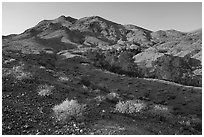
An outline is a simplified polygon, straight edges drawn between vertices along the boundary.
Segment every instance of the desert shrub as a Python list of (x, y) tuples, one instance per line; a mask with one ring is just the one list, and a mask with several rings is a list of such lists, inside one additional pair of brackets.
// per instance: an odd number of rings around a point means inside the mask
[(192, 115), (188, 116), (180, 116), (180, 114), (177, 118), (177, 122), (184, 127), (190, 129), (192, 128), (200, 132), (202, 132), (202, 120), (201, 119), (197, 117)]
[(67, 82), (71, 80), (64, 72), (57, 72), (56, 74), (55, 72), (53, 76), (57, 78), (59, 78), (57, 79), (61, 82)]
[(114, 92), (112, 92), (106, 95), (106, 99), (112, 102), (118, 102), (120, 98), (119, 96), (120, 95)]
[(96, 102), (101, 102), (105, 100), (106, 98), (107, 97), (103, 96), (100, 95), (94, 98), (94, 100), (98, 101)]
[(17, 79), (17, 80), (21, 80), (26, 79), (31, 77), (32, 75), (30, 72), (26, 71), (25, 72), (25, 67), (23, 66), (26, 66), (22, 63), (21, 62), (19, 66), (13, 66), (13, 68), (8, 69), (10, 68), (4, 68), (2, 72), (4, 77), (5, 76), (11, 75)]
[(44, 85), (39, 85), (38, 88), (38, 95), (43, 96), (49, 96), (52, 92), (52, 91), (54, 88), (54, 86), (51, 86), (46, 84)]
[(2, 77), (5, 77), (11, 74), (13, 72), (8, 68), (2, 68)]
[(151, 116), (161, 118), (159, 119), (163, 119), (167, 120), (172, 118), (172, 116), (173, 116), (171, 112), (172, 112), (172, 109), (170, 107), (158, 104), (155, 104), (151, 106), (149, 111), (148, 112)]
[(39, 66), (40, 69), (47, 69), (43, 66)]
[(102, 91), (99, 89), (95, 89), (91, 91), (94, 93), (100, 93)]
[(88, 87), (84, 85), (82, 85), (82, 87), (84, 90), (88, 90)]
[(85, 105), (83, 105), (79, 104), (76, 100), (65, 100), (65, 101), (58, 105), (54, 106), (53, 110), (54, 112), (54, 117), (55, 117), (57, 121), (61, 121), (62, 122), (68, 120), (72, 119), (70, 118), (74, 118), (76, 119), (82, 117), (83, 113), (85, 110)]
[(70, 80), (67, 76), (60, 76), (59, 79), (61, 82), (66, 82)]
[(146, 109), (147, 106), (143, 101), (139, 100), (127, 100), (129, 101), (124, 102), (126, 101), (120, 101), (116, 104), (115, 111), (117, 112), (129, 114), (133, 114), (136, 113), (141, 112), (145, 109)]

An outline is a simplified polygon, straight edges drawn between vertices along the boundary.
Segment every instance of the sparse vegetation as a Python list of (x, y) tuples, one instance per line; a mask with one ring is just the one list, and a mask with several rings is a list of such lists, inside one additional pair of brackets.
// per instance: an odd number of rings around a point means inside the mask
[(3, 77), (10, 75), (11, 75), (18, 80), (20, 80), (27, 79), (32, 77), (32, 74), (29, 72), (25, 70), (24, 65), (21, 61), (19, 64), (21, 65), (17, 65), (12, 68), (3, 68), (2, 73), (3, 73)]

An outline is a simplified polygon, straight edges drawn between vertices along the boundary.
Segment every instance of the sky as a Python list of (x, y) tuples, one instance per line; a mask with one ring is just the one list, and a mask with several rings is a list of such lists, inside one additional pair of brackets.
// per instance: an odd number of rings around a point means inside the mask
[(187, 32), (202, 28), (202, 3), (200, 2), (195, 3), (185, 2), (175, 2), (171, 3), (165, 2), (147, 2), (143, 3), (139, 2), (95, 2), (97, 3), (91, 2), (63, 2), (27, 2), (2, 2), (2, 35), (17, 34), (21, 33), (27, 29), (33, 27), (39, 22), (45, 19), (54, 19), (62, 15), (69, 16), (78, 19), (83, 17), (94, 16), (100, 16), (108, 20), (121, 24), (131, 24), (139, 26), (153, 31), (175, 29), (180, 31)]

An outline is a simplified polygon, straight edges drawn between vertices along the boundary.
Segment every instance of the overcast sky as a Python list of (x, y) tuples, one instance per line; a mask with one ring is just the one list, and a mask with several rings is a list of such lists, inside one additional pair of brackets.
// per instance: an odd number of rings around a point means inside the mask
[(106, 2), (100, 3), (92, 3), (88, 2), (84, 3), (73, 3), (69, 2), (65, 3), (60, 2), (58, 3), (43, 3), (39, 2), (31, 3), (20, 2), (16, 3), (5, 3), (5, 1), (2, 5), (2, 30), (3, 35), (22, 33), (25, 30), (36, 25), (39, 22), (44, 19), (53, 19), (58, 17), (62, 15), (69, 16), (79, 19), (79, 18), (96, 15), (120, 24), (133, 24), (153, 31), (162, 30), (174, 29), (186, 32), (198, 29), (202, 27), (202, 3), (160, 3), (156, 2), (152, 3), (149, 2), (143, 3), (136, 2), (132, 3), (120, 3), (122, 2), (114, 3)]

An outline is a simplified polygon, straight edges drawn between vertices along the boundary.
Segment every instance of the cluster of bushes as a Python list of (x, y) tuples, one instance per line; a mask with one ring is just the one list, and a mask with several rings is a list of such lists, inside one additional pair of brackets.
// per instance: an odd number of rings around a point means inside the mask
[[(147, 102), (140, 100), (136, 99), (132, 100), (121, 100), (121, 99), (118, 94), (114, 92), (111, 92), (105, 96), (99, 96), (95, 98), (96, 100), (101, 101), (112, 101), (116, 104), (115, 105), (113, 113), (119, 113), (126, 114), (131, 116), (135, 116), (141, 118), (152, 118), (156, 120), (168, 122), (172, 124), (173, 125), (179, 125), (184, 128), (193, 132), (199, 132), (202, 130), (201, 127), (201, 120), (195, 117), (186, 117), (173, 115), (172, 110), (172, 108), (168, 106), (157, 104), (150, 104)], [(87, 112), (87, 105), (78, 103), (78, 101), (76, 100), (69, 100), (67, 99), (58, 105), (56, 105), (52, 108), (55, 120), (58, 122), (66, 122), (70, 120), (84, 120), (85, 112)]]
[(184, 130), (188, 130), (197, 134), (198, 132), (202, 132), (202, 120), (197, 117), (198, 116), (194, 116), (188, 115), (190, 116), (173, 115), (173, 111), (171, 107), (163, 105), (157, 104), (149, 104), (146, 102), (139, 100), (127, 100), (125, 101), (120, 101), (116, 104), (115, 108), (115, 112), (135, 116), (135, 114), (143, 114), (140, 116), (144, 116), (145, 119), (147, 117), (152, 118), (161, 121), (163, 121), (171, 123), (173, 125), (180, 125)]

